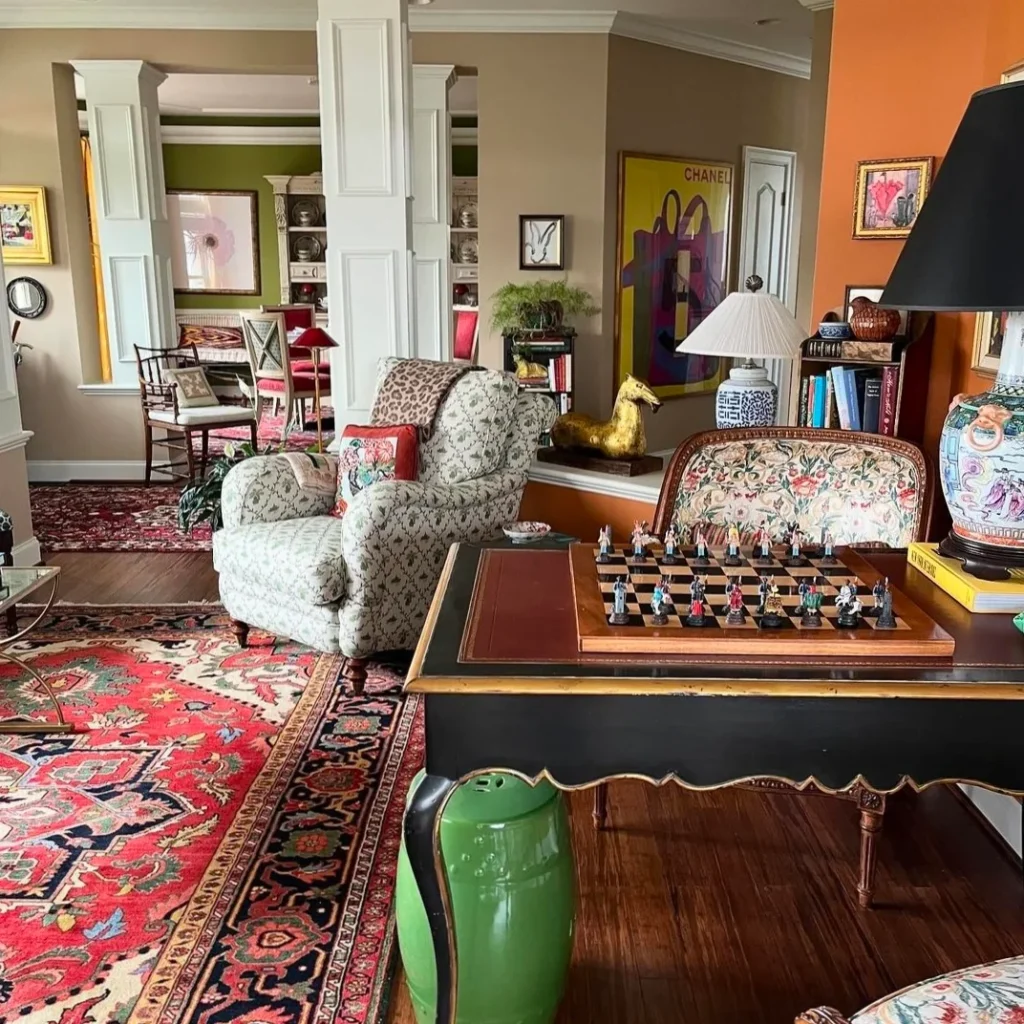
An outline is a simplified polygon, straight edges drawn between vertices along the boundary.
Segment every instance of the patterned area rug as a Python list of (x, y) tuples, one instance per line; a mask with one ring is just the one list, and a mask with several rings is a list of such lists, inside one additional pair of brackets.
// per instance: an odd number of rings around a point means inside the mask
[(31, 485), (30, 498), (34, 531), (45, 554), (64, 551), (165, 552), (211, 550), (212, 535), (208, 526), (198, 527), (190, 536), (180, 532), (177, 523), (179, 488), (173, 485), (108, 484)]
[[(191, 536), (180, 533), (177, 525), (178, 485), (104, 484), (73, 483), (50, 485), (37, 484), (29, 488), (34, 531), (45, 554), (67, 551), (172, 552), (211, 550), (211, 530), (200, 527)], [(316, 446), (316, 430), (292, 431), (285, 446), (279, 441), (283, 418), (264, 415), (260, 423), (260, 447), (301, 451)], [(248, 440), (249, 433), (243, 428), (228, 428), (222, 432), (223, 436), (210, 438), (210, 455), (221, 454), (227, 440)], [(332, 409), (325, 409), (325, 415), (332, 415)]]
[[(389, 919), (404, 794), (422, 759), (422, 727), (417, 700), (402, 700), (399, 673), (381, 664), (372, 667), (365, 697), (346, 696), (337, 682), (341, 659), (257, 636), (255, 648), (239, 651), (220, 609), (62, 608), (36, 639), (18, 650), (53, 683), (79, 732), (69, 736), (0, 736), (0, 1022), (27, 1021), (33, 1024), (208, 1024), (230, 1021), (252, 1024), (373, 1024), (383, 1013), (394, 934)], [(0, 667), (0, 715), (27, 714), (44, 705), (11, 684), (11, 667)]]

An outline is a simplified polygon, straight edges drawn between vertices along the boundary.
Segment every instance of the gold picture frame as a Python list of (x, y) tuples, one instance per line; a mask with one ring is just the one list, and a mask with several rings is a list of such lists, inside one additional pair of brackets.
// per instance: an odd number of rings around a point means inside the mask
[(53, 263), (45, 198), (45, 188), (40, 186), (7, 186), (0, 189), (0, 245), (4, 265), (48, 265)]
[(998, 372), (1006, 313), (985, 312), (977, 315), (975, 323), (975, 331), (972, 352), (972, 370), (983, 375), (995, 376)]
[(857, 166), (854, 226), (853, 235), (854, 239), (899, 239), (908, 237), (918, 212), (926, 199), (930, 188), (934, 161), (934, 157), (917, 157), (859, 161)]

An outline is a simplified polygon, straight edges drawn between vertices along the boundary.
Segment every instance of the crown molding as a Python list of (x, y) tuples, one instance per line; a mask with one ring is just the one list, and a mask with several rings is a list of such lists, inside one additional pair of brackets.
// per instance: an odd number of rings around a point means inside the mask
[[(229, 126), (200, 124), (196, 125), (161, 125), (161, 140), (163, 144), (206, 145), (321, 145), (320, 128), (315, 126)], [(79, 126), (82, 131), (89, 131), (87, 111), (79, 111)]]
[[(665, 23), (620, 11), (506, 10), (448, 11), (417, 7), (409, 11), (409, 26), (414, 32), (463, 33), (613, 34), (803, 78), (810, 76), (810, 60), (754, 45), (685, 30)], [(85, 29), (89, 28), (308, 31), (315, 30), (316, 0), (297, 0), (271, 8), (242, 3), (204, 4), (157, 0), (145, 4), (137, 0), (115, 5), (84, 4), (75, 0), (35, 0), (31, 3), (0, 0), (0, 28)], [(799, 0), (805, 6), (815, 10), (833, 6), (831, 0)]]
[(731, 40), (691, 32), (663, 23), (625, 13), (618, 12), (611, 32), (616, 35), (742, 64), (806, 79), (810, 79), (811, 63), (809, 59)]
[(412, 8), (409, 13), (410, 30), (417, 32), (469, 33), (545, 33), (568, 34), (607, 34), (612, 31), (616, 18), (616, 11), (526, 11), (513, 9), (485, 11), (447, 11), (428, 8)]
[(834, 6), (834, 0), (797, 0), (801, 5), (814, 12), (832, 9)]

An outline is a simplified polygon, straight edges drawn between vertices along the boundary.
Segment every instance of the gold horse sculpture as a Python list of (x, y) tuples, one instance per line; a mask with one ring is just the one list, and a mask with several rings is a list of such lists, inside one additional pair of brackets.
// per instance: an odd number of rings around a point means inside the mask
[(647, 444), (641, 408), (641, 403), (649, 405), (657, 413), (662, 403), (647, 384), (628, 374), (617, 394), (611, 420), (600, 421), (581, 413), (570, 413), (560, 416), (556, 421), (551, 432), (552, 441), (557, 447), (594, 449), (609, 458), (618, 459), (640, 458), (646, 454)]

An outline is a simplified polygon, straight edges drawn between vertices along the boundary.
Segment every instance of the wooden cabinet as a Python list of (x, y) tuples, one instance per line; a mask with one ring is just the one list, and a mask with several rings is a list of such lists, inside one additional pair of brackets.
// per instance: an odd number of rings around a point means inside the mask
[(328, 300), (327, 295), (326, 249), (328, 240), (322, 174), (317, 172), (310, 175), (294, 176), (267, 175), (266, 179), (274, 189), (274, 207), (278, 244), (281, 304), (314, 303), (318, 309), (317, 320), (326, 321)]

